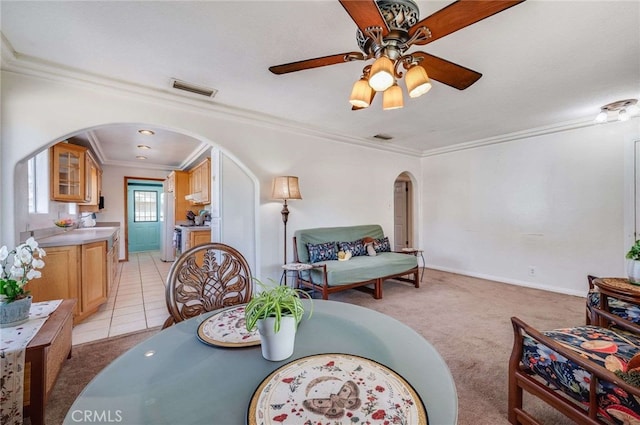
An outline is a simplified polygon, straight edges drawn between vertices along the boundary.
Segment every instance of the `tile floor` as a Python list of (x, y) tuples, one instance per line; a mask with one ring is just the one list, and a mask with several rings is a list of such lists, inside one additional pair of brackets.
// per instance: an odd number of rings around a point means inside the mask
[(74, 345), (156, 327), (161, 326), (168, 316), (165, 300), (165, 279), (172, 263), (162, 262), (158, 252), (143, 252), (141, 253), (130, 253), (128, 262), (121, 262), (110, 294), (107, 303), (101, 306), (99, 311), (74, 327), (72, 337)]

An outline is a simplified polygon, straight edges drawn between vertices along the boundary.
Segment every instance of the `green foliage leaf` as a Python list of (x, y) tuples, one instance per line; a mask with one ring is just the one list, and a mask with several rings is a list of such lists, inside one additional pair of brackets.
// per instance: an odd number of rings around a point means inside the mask
[[(274, 331), (278, 332), (280, 328), (280, 324), (282, 316), (289, 315), (294, 317), (297, 325), (302, 319), (304, 312), (304, 307), (302, 303), (302, 297), (311, 300), (308, 294), (304, 291), (284, 285), (278, 285), (274, 280), (270, 279), (273, 285), (266, 285), (258, 279), (254, 279), (261, 289), (260, 292), (256, 292), (245, 308), (245, 318), (247, 331), (255, 330), (258, 320), (270, 317), (275, 317), (274, 326)], [(313, 311), (309, 311), (310, 318)]]

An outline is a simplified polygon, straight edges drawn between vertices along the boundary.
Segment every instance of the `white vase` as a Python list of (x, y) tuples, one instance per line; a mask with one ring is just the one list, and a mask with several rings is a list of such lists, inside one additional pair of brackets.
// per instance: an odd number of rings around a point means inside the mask
[(628, 263), (628, 269), (627, 269), (629, 280), (631, 283), (640, 285), (640, 260), (630, 260)]
[(277, 334), (274, 330), (274, 324), (275, 318), (271, 317), (258, 320), (257, 327), (261, 340), (261, 344), (262, 354), (265, 359), (272, 361), (280, 361), (288, 358), (293, 354), (295, 341), (296, 327), (295, 318), (291, 316), (281, 316), (280, 328)]

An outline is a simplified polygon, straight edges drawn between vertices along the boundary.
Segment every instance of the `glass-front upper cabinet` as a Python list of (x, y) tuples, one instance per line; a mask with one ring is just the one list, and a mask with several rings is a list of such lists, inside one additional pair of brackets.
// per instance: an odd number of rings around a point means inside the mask
[(51, 172), (51, 199), (55, 201), (78, 202), (85, 201), (86, 197), (85, 179), (86, 165), (86, 148), (68, 143), (59, 143), (50, 148)]

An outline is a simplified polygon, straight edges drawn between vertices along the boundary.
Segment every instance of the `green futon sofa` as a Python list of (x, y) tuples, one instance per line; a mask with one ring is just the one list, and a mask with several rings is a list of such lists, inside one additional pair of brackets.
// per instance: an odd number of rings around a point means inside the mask
[[(298, 287), (304, 287), (321, 291), (322, 299), (328, 299), (329, 294), (352, 288), (371, 289), (367, 285), (373, 285), (373, 295), (375, 299), (381, 299), (383, 282), (392, 278), (413, 283), (415, 288), (419, 288), (419, 271), (417, 257), (412, 254), (391, 252), (389, 243), (380, 225), (360, 225), (356, 226), (317, 228), (298, 230), (294, 234), (294, 258), (296, 262), (311, 264), (313, 268), (297, 273), (296, 283)], [(376, 240), (375, 246), (376, 256), (367, 255), (366, 247), (362, 242), (362, 238), (372, 238)], [(338, 251), (351, 251), (352, 257), (346, 261), (338, 261), (337, 256)], [(408, 278), (403, 276), (413, 276)]]

